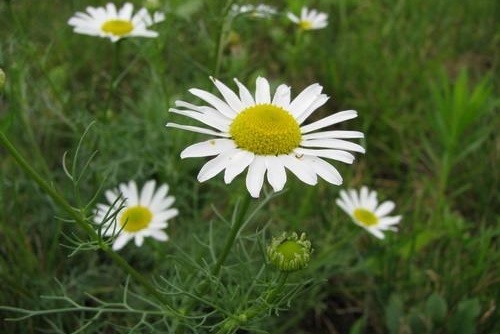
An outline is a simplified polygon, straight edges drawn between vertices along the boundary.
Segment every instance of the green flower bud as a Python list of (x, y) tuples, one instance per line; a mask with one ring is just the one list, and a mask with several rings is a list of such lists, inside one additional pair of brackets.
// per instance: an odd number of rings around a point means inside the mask
[(271, 243), (267, 249), (268, 260), (281, 271), (288, 272), (296, 271), (304, 268), (308, 265), (312, 251), (311, 242), (306, 239), (306, 234), (302, 233), (300, 237), (294, 232), (290, 234), (285, 232), (281, 236), (272, 239)]

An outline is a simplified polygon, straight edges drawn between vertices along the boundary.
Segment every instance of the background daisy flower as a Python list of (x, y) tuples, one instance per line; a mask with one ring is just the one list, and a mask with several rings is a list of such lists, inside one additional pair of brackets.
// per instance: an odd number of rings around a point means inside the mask
[[(109, 190), (105, 192), (105, 196), (109, 204), (98, 204), (95, 212), (94, 221), (98, 224), (103, 224), (102, 228), (105, 236), (116, 236), (113, 245), (113, 250), (118, 250), (124, 247), (127, 242), (134, 239), (136, 246), (141, 247), (145, 237), (151, 237), (160, 241), (167, 241), (169, 236), (163, 231), (168, 225), (168, 220), (178, 215), (178, 210), (170, 207), (176, 199), (172, 196), (167, 196), (169, 188), (166, 184), (161, 185), (155, 192), (156, 181), (152, 180), (148, 180), (144, 185), (139, 194), (135, 181), (120, 184), (117, 189)], [(118, 206), (121, 202), (120, 198), (124, 200), (123, 207), (113, 219), (108, 218), (115, 212), (113, 205)]]
[(313, 30), (325, 28), (328, 24), (328, 14), (321, 12), (316, 11), (318, 10), (312, 9), (310, 10), (306, 7), (302, 7), (300, 18), (294, 14), (290, 12), (287, 13), (287, 16), (291, 21), (300, 26), (301, 29), (306, 30)]
[(272, 16), (277, 14), (277, 10), (273, 7), (268, 5), (263, 4), (259, 4), (256, 6), (250, 4), (246, 5), (241, 5), (233, 4), (231, 8), (232, 15), (242, 15), (249, 14), (254, 17), (261, 18), (268, 18)]
[(107, 38), (114, 42), (126, 37), (157, 37), (159, 33), (147, 29), (148, 27), (165, 19), (164, 14), (156, 11), (152, 17), (145, 8), (141, 8), (135, 15), (132, 15), (134, 6), (130, 3), (125, 3), (121, 9), (117, 10), (116, 6), (112, 3), (108, 3), (105, 7), (87, 7), (85, 12), (77, 12), (69, 19), (68, 24), (74, 27), (74, 32), (82, 34), (102, 37)]
[(348, 191), (344, 190), (340, 191), (340, 198), (336, 200), (337, 205), (344, 211), (351, 216), (355, 224), (359, 225), (378, 238), (383, 239), (384, 237), (383, 231), (390, 230), (397, 231), (397, 229), (394, 225), (398, 224), (402, 218), (402, 216), (388, 216), (389, 213), (392, 212), (395, 207), (394, 201), (386, 201), (378, 205), (377, 195), (376, 191), (371, 191), (364, 185), (358, 193), (352, 189)]
[(210, 106), (198, 106), (182, 101), (176, 101), (176, 106), (184, 109), (172, 108), (168, 111), (192, 118), (205, 124), (211, 128), (168, 123), (167, 126), (219, 137), (189, 146), (181, 152), (181, 158), (217, 156), (203, 166), (198, 175), (198, 181), (204, 182), (224, 170), (224, 182), (229, 183), (247, 168), (246, 185), (249, 192), (254, 198), (259, 196), (267, 172), (267, 181), (276, 192), (282, 190), (286, 182), (287, 177), (285, 169), (289, 170), (306, 184), (315, 185), (319, 176), (330, 183), (338, 185), (342, 184), (342, 178), (337, 169), (321, 158), (331, 159), (351, 164), (355, 156), (347, 151), (364, 152), (364, 148), (357, 144), (344, 140), (351, 138), (364, 138), (363, 133), (356, 131), (316, 131), (331, 125), (357, 117), (357, 112), (353, 110), (339, 112), (306, 125), (301, 125), (317, 109), (326, 103), (329, 97), (321, 93), (323, 88), (318, 84), (313, 84), (304, 89), (295, 99), (291, 100), (290, 86), (281, 84), (272, 97), (269, 84), (265, 78), (257, 77), (255, 98), (242, 83), (235, 79), (239, 92), (239, 96), (219, 80), (212, 79), (224, 100), (206, 91), (195, 88), (188, 90), (194, 95), (207, 102)]

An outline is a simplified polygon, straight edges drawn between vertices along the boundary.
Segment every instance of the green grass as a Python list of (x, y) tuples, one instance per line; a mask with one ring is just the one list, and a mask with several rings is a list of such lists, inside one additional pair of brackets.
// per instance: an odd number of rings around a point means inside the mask
[[(234, 76), (253, 89), (256, 76), (265, 75), (275, 87), (282, 82), (291, 86), (293, 97), (310, 84), (318, 82), (332, 99), (311, 118), (317, 119), (339, 110), (356, 109), (359, 117), (340, 126), (344, 129), (364, 131), (366, 155), (358, 155), (353, 166), (337, 164), (347, 188), (365, 185), (378, 191), (381, 198), (394, 200), (403, 219), (398, 233), (389, 232), (382, 242), (355, 226), (334, 203), (341, 188), (322, 182), (312, 188), (290, 176), (284, 193), (271, 200), (245, 229), (223, 269), (223, 280), (211, 282), (210, 301), (238, 314), (275, 282), (275, 272), (266, 266), (263, 249), (273, 235), (294, 230), (307, 233), (315, 248), (309, 268), (291, 275), (288, 288), (297, 290), (289, 306), (280, 303), (279, 314), (261, 315), (243, 326), (241, 332), (304, 333), (500, 333), (500, 318), (497, 310), (500, 290), (498, 138), (499, 40), (498, 20), (500, 4), (493, 0), (399, 0), (318, 0), (309, 6), (330, 13), (329, 28), (298, 35), (284, 15), (268, 20), (238, 18), (232, 23), (232, 42), (224, 47), (217, 77), (234, 89), (231, 80)], [(74, 34), (66, 22), (75, 13), (90, 4), (85, 0), (64, 1), (5, 1), (0, 4), (0, 66), (6, 74), (6, 85), (0, 93), (0, 129), (42, 177), (87, 217), (95, 204), (104, 201), (101, 191), (135, 178), (140, 184), (152, 178), (169, 184), (181, 214), (167, 228), (172, 241), (160, 244), (150, 240), (140, 249), (130, 245), (119, 253), (134, 268), (166, 292), (171, 303), (180, 310), (194, 303), (187, 295), (172, 293), (177, 289), (188, 291), (201, 279), (207, 279), (214, 262), (209, 252), (220, 252), (229, 230), (228, 221), (245, 188), (242, 175), (226, 186), (220, 176), (200, 185), (195, 179), (203, 159), (180, 160), (179, 151), (205, 136), (164, 128), (168, 120), (182, 123), (186, 120), (167, 112), (177, 99), (198, 103), (186, 90), (193, 87), (214, 91), (209, 77), (216, 69), (215, 55), (225, 1), (160, 1), (162, 10), (168, 11), (166, 21), (153, 28), (161, 34), (158, 39), (128, 39), (117, 45), (103, 39)], [(5, 147), (0, 146), (0, 303), (1, 333), (67, 333), (88, 325), (82, 332), (131, 332), (141, 316), (108, 312), (89, 324), (92, 312), (49, 313), (18, 321), (3, 320), (20, 315), (4, 307), (45, 310), (69, 306), (53, 296), (65, 296), (85, 307), (101, 305), (89, 295), (109, 303), (121, 303), (125, 284), (130, 288), (130, 304), (145, 309), (154, 299), (101, 250), (74, 252), (73, 240), (88, 240), (88, 236), (16, 163)], [(152, 315), (146, 320), (156, 331), (190, 333), (192, 322)], [(67, 167), (78, 175), (84, 170), (79, 183), (71, 183), (61, 166), (65, 152)], [(302, 7), (299, 0), (274, 2), (281, 12)], [(196, 308), (198, 317), (213, 310), (206, 306)], [(218, 315), (207, 320), (211, 326), (224, 317)], [(137, 327), (135, 332), (148, 332), (148, 327)], [(106, 1), (93, 1), (91, 5), (102, 5)]]

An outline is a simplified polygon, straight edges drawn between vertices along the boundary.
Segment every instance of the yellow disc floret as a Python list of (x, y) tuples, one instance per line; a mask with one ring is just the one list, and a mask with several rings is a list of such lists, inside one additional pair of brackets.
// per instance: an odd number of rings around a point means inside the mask
[(355, 219), (360, 223), (365, 226), (369, 227), (370, 226), (377, 225), (378, 223), (378, 219), (376, 215), (371, 211), (362, 208), (359, 208), (355, 209), (353, 214)]
[(109, 33), (116, 36), (121, 36), (129, 34), (133, 29), (134, 28), (133, 24), (129, 21), (127, 20), (116, 19), (112, 20), (109, 20), (104, 23), (101, 27), (102, 31)]
[(312, 27), (312, 23), (309, 21), (305, 20), (301, 20), (299, 23), (300, 28), (304, 30), (310, 30)]
[(270, 104), (260, 104), (250, 107), (239, 113), (233, 121), (230, 127), (230, 133), (239, 148), (252, 152), (259, 155), (277, 155), (290, 153), (299, 146), (301, 139), (301, 134), (299, 124), (291, 114), (285, 110), (277, 106)]
[(124, 231), (129, 232), (136, 232), (140, 230), (144, 229), (148, 226), (151, 221), (153, 216), (151, 212), (147, 207), (138, 206), (134, 206), (126, 209), (120, 219), (120, 224), (123, 228)]

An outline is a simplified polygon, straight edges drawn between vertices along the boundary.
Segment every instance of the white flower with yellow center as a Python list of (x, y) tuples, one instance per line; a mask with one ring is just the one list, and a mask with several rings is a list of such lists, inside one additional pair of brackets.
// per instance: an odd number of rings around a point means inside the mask
[(82, 34), (102, 37), (107, 38), (114, 42), (126, 37), (157, 37), (159, 33), (146, 29), (152, 25), (164, 21), (165, 17), (163, 13), (156, 11), (152, 17), (145, 8), (141, 8), (135, 15), (132, 15), (134, 6), (130, 3), (125, 3), (121, 9), (117, 10), (116, 6), (112, 3), (108, 3), (105, 7), (87, 7), (85, 12), (77, 12), (69, 19), (68, 24), (74, 27), (74, 32)]
[(378, 203), (376, 191), (370, 191), (367, 187), (363, 186), (359, 192), (359, 193), (352, 189), (346, 191), (344, 190), (340, 191), (340, 198), (336, 200), (337, 205), (353, 219), (354, 223), (362, 227), (379, 239), (383, 239), (384, 237), (383, 231), (390, 230), (397, 231), (397, 229), (394, 225), (398, 224), (402, 218), (402, 216), (388, 216), (395, 208), (394, 202), (390, 201), (385, 201), (379, 205)]
[(318, 10), (313, 9), (309, 10), (306, 6), (301, 9), (301, 13), (300, 18), (291, 12), (287, 13), (287, 17), (293, 22), (298, 25), (301, 29), (306, 30), (313, 30), (325, 28), (328, 24), (328, 14), (321, 12), (316, 11)]
[[(117, 250), (122, 249), (129, 240), (134, 239), (136, 246), (141, 247), (145, 237), (151, 237), (160, 241), (167, 241), (169, 236), (163, 231), (168, 225), (168, 220), (178, 215), (178, 210), (170, 207), (176, 199), (172, 196), (167, 196), (169, 188), (166, 184), (161, 185), (155, 192), (156, 183), (153, 179), (145, 183), (141, 191), (138, 191), (136, 183), (132, 181), (120, 184), (117, 189), (105, 191), (105, 196), (109, 204), (98, 204), (95, 211), (94, 222), (101, 225), (105, 236), (116, 236), (112, 249)], [(122, 209), (113, 217), (115, 211), (114, 207), (120, 204), (123, 201)]]
[(337, 123), (357, 117), (357, 112), (353, 110), (339, 112), (303, 126), (304, 121), (317, 109), (326, 103), (329, 97), (322, 93), (322, 86), (315, 84), (308, 86), (292, 101), (290, 87), (283, 84), (277, 87), (275, 94), (271, 97), (270, 86), (265, 78), (259, 77), (256, 81), (255, 98), (244, 85), (235, 79), (239, 92), (239, 96), (220, 81), (212, 78), (215, 85), (222, 95), (224, 100), (206, 91), (195, 88), (188, 90), (194, 95), (208, 103), (210, 106), (198, 106), (182, 101), (176, 101), (176, 106), (184, 109), (170, 108), (170, 112), (190, 117), (212, 128), (201, 127), (168, 123), (167, 126), (219, 137), (189, 146), (181, 152), (181, 158), (215, 156), (202, 167), (198, 175), (198, 181), (204, 182), (224, 170), (224, 181), (228, 184), (248, 167), (246, 182), (247, 189), (253, 197), (259, 197), (266, 173), (268, 182), (275, 192), (283, 190), (287, 178), (286, 168), (306, 184), (315, 185), (319, 176), (328, 182), (337, 185), (342, 184), (342, 178), (337, 169), (321, 158), (337, 160), (349, 164), (353, 162), (355, 156), (347, 151), (364, 152), (364, 148), (357, 144), (344, 140), (350, 138), (364, 138), (363, 133), (356, 131), (315, 131)]

